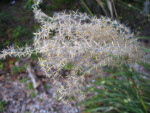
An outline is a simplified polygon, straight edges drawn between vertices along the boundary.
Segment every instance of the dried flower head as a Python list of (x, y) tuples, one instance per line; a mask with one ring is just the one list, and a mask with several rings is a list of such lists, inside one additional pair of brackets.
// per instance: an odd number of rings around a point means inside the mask
[[(35, 13), (35, 17), (41, 24), (41, 29), (38, 30), (38, 32), (34, 33), (34, 42), (32, 47), (28, 47), (15, 49), (11, 47), (7, 50), (3, 50), (0, 58), (3, 58), (8, 55), (11, 56), (23, 56), (30, 55), (33, 53), (40, 53), (42, 57), (39, 57), (39, 64), (47, 76), (53, 78), (54, 82), (58, 87), (57, 92), (59, 92), (61, 96), (59, 99), (61, 99), (71, 94), (81, 98), (78, 93), (81, 92), (82, 86), (84, 79), (84, 74), (98, 69), (99, 67), (107, 65), (115, 65), (115, 61), (113, 60), (112, 55), (114, 56), (125, 57), (126, 62), (132, 62), (132, 63), (136, 62), (140, 60), (144, 60), (144, 54), (135, 38), (133, 38), (133, 34), (131, 33), (130, 29), (116, 21), (109, 18), (101, 17), (102, 18), (92, 17), (88, 16), (86, 13), (72, 12), (68, 13), (62, 12), (64, 13), (56, 13), (53, 17), (49, 17), (38, 8), (41, 1), (37, 0), (33, 7), (33, 12)], [(72, 65), (70, 71), (69, 69), (68, 75), (65, 79), (65, 85), (59, 84), (58, 80), (63, 72), (63, 68), (69, 64)]]

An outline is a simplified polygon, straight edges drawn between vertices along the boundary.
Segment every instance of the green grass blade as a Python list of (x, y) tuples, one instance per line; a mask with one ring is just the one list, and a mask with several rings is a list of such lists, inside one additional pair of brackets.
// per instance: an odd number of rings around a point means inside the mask
[(84, 1), (82, 0), (81, 1), (88, 11), (91, 15), (92, 16), (94, 16), (92, 12), (88, 7)]

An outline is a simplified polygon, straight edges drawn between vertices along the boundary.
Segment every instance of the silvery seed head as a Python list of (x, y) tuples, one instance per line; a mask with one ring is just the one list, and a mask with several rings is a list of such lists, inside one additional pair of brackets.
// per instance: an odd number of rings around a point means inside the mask
[[(42, 1), (37, 0), (33, 6), (33, 10), (35, 17), (41, 25), (40, 29), (34, 34), (34, 44), (30, 47), (26, 46), (25, 48), (19, 48), (15, 49), (11, 47), (7, 50), (3, 50), (0, 58), (3, 58), (8, 55), (12, 56), (24, 56), (29, 55), (29, 56), (33, 53), (40, 53), (41, 55), (38, 62), (41, 68), (45, 73), (49, 77), (53, 79), (57, 87), (57, 92), (61, 95), (59, 99), (62, 99), (67, 96), (71, 94), (71, 95), (76, 96), (80, 99), (81, 93), (82, 85), (84, 82), (84, 74), (96, 71), (100, 67), (107, 65), (116, 65), (116, 61), (111, 57), (114, 56), (123, 57), (125, 62), (134, 63), (138, 61), (145, 61), (146, 57), (145, 53), (140, 49), (140, 45), (135, 39), (129, 28), (115, 20), (109, 18), (103, 17), (97, 18), (96, 16), (92, 17), (89, 16), (85, 13), (74, 12), (66, 13), (65, 12), (61, 13), (57, 13), (52, 17), (48, 16), (40, 10), (38, 5)], [(62, 72), (63, 68), (68, 64), (72, 64), (71, 68), (65, 79), (65, 85), (60, 84), (58, 81), (59, 78), (63, 77)]]

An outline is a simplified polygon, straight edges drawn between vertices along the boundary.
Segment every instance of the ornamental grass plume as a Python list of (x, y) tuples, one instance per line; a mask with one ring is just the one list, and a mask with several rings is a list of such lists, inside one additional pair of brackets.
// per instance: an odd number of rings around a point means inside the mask
[[(57, 91), (60, 95), (59, 99), (63, 100), (62, 99), (67, 96), (72, 95), (77, 97), (81, 99), (82, 89), (84, 81), (84, 74), (89, 73), (92, 71), (96, 70), (100, 67), (107, 65), (116, 65), (116, 61), (111, 56), (116, 56), (123, 57), (126, 62), (134, 63), (140, 60), (145, 62), (146, 58), (145, 53), (141, 50), (140, 45), (135, 39), (129, 28), (115, 20), (110, 19), (105, 17), (97, 18), (96, 16), (92, 17), (89, 16), (85, 13), (81, 13), (73, 11), (69, 13), (57, 13), (52, 17), (48, 16), (39, 9), (39, 5), (42, 0), (37, 0), (33, 6), (33, 10), (35, 17), (41, 25), (41, 27), (34, 35), (34, 41), (32, 46), (27, 46), (23, 48), (19, 48), (9, 47), (8, 49), (4, 49), (1, 53), (0, 58), (4, 58), (7, 56), (13, 56), (18, 57), (25, 56), (29, 56), (34, 53), (39, 53), (42, 55), (38, 58), (38, 62), (41, 68), (45, 73), (45, 75), (53, 79), (57, 87)], [(68, 76), (65, 79), (65, 85), (58, 82), (59, 78), (63, 77), (62, 74), (65, 66), (70, 65), (68, 64), (72, 64), (71, 68), (68, 72)]]

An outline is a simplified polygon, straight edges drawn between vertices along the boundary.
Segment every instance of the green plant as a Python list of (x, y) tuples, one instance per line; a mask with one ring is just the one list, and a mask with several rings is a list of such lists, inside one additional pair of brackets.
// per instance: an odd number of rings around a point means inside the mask
[[(27, 22), (27, 20), (30, 20), (30, 17), (26, 16), (23, 15), (30, 12), (28, 12), (25, 9), (25, 12), (23, 11), (24, 12), (21, 18), (18, 12), (18, 9), (14, 7), (13, 8), (11, 12), (7, 11), (7, 9), (1, 11), (0, 14), (0, 35), (1, 41), (4, 43), (0, 44), (0, 49), (5, 48), (5, 46), (11, 45), (16, 46), (22, 46), (28, 43), (28, 44), (32, 42), (31, 38), (29, 37), (32, 37), (32, 32), (31, 34), (30, 29), (32, 29), (32, 23), (31, 25), (30, 23), (28, 28), (25, 22)], [(18, 15), (19, 16), (14, 16), (14, 15)], [(19, 24), (20, 23), (22, 24)]]
[(21, 45), (23, 42), (25, 43), (26, 41), (22, 41), (20, 37), (29, 37), (30, 33), (29, 35), (29, 31), (28, 28), (27, 28), (20, 26), (15, 27), (17, 28), (11, 29), (12, 37), (12, 39), (10, 40), (15, 40), (14, 45), (15, 46)]
[(49, 89), (50, 89), (50, 86), (45, 83), (44, 85), (43, 83), (44, 88)]
[[(99, 5), (105, 14), (106, 16), (111, 15), (111, 17), (114, 17), (118, 18), (118, 15), (117, 11), (119, 10), (117, 10), (115, 5), (118, 5), (116, 6), (120, 5), (122, 7), (117, 7), (123, 9), (125, 8), (128, 8), (135, 11), (145, 14), (146, 13), (142, 10), (143, 8), (143, 7), (145, 0), (135, 0), (129, 1), (125, 0), (127, 1), (121, 0), (96, 0)], [(114, 15), (115, 13), (115, 16)]]
[(14, 66), (13, 65), (12, 70), (13, 74), (19, 73), (26, 70), (26, 68), (28, 64), (29, 63), (25, 63), (22, 67)]
[(27, 1), (24, 7), (29, 10), (32, 10), (32, 6), (34, 3), (34, 1), (32, 0), (27, 0)]
[(33, 98), (37, 96), (39, 94), (34, 90), (33, 85), (33, 83), (32, 82), (28, 82), (26, 85), (26, 86), (30, 93), (29, 94), (30, 98)]
[(60, 9), (64, 7), (68, 8), (72, 8), (73, 10), (74, 6), (74, 3), (78, 1), (76, 0), (52, 0), (52, 5), (53, 3), (52, 8), (52, 9), (56, 9), (54, 10), (59, 9)]
[(21, 80), (22, 83), (26, 83), (27, 79), (28, 78), (23, 77)]
[(28, 95), (30, 95), (30, 99), (31, 97), (32, 99), (38, 95), (39, 94), (33, 91)]
[[(85, 111), (88, 112), (100, 112), (119, 113), (125, 112), (130, 113), (146, 113), (150, 112), (150, 90), (149, 92), (150, 84), (150, 76), (143, 73), (136, 72), (134, 68), (130, 68), (130, 66), (128, 64), (124, 63), (117, 67), (105, 67), (105, 71), (111, 73), (110, 76), (97, 78), (96, 82), (89, 88), (87, 89), (87, 93), (93, 94), (93, 96), (89, 97), (86, 101), (82, 103), (85, 107)], [(145, 63), (141, 63), (138, 65), (143, 66), (147, 69), (147, 71), (150, 75), (150, 65)]]
[(38, 60), (38, 56), (39, 58), (40, 54), (32, 54), (31, 57), (31, 59), (36, 60)]
[(5, 107), (7, 104), (7, 102), (5, 101), (0, 100), (0, 112), (4, 112), (5, 108)]
[(28, 84), (27, 82), (27, 89), (30, 90), (34, 90), (33, 85), (30, 81)]
[(71, 63), (69, 63), (65, 65), (62, 69), (67, 70), (71, 70), (73, 68), (73, 64)]
[(29, 111), (25, 111), (25, 113), (32, 113)]
[(82, 0), (81, 1), (88, 11), (91, 15), (92, 16), (94, 16), (92, 12), (88, 7), (84, 1)]
[(2, 69), (4, 65), (4, 62), (0, 61), (0, 69)]
[[(4, 37), (6, 37), (8, 35), (8, 31), (10, 27), (10, 24), (12, 21), (13, 20), (10, 14), (6, 11), (1, 11), (0, 14), (0, 38), (4, 40), (5, 40)], [(0, 44), (0, 49), (6, 44), (10, 45), (8, 44), (10, 44), (10, 40), (7, 40), (4, 44)]]

